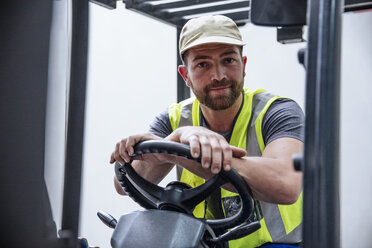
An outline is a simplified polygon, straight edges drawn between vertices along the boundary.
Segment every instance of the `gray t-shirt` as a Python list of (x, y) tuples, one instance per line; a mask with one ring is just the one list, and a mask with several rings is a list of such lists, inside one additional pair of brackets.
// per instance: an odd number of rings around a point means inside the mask
[[(279, 98), (273, 102), (265, 114), (262, 123), (262, 133), (265, 145), (269, 144), (272, 141), (279, 138), (286, 137), (294, 138), (303, 141), (304, 139), (304, 113), (298, 104), (294, 100), (283, 98)], [(168, 113), (168, 108), (157, 116), (150, 126), (150, 132), (163, 138), (172, 133), (172, 129)], [(200, 125), (202, 126), (209, 127), (205, 121), (201, 111), (200, 112)], [(227, 132), (221, 133), (229, 142), (231, 136), (232, 130)]]

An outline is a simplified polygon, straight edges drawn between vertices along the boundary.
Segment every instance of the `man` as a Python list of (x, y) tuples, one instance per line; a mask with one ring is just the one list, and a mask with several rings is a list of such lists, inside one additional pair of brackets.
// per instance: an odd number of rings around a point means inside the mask
[[(279, 246), (275, 244), (292, 244), (279, 247), (294, 247), (301, 241), (302, 175), (293, 169), (292, 154), (302, 153), (303, 141), (302, 133), (304, 116), (298, 105), (292, 100), (278, 97), (262, 90), (254, 91), (243, 87), (245, 72), (246, 57), (242, 55), (243, 42), (239, 30), (232, 20), (223, 16), (207, 16), (190, 20), (183, 28), (180, 35), (180, 55), (183, 61), (178, 70), (186, 83), (192, 90), (196, 97), (170, 106), (168, 110), (157, 116), (148, 133), (129, 136), (118, 142), (110, 160), (111, 163), (129, 161), (135, 144), (143, 140), (160, 139), (184, 143), (190, 145), (192, 156), (197, 157), (202, 154), (201, 166), (186, 166), (182, 171), (180, 180), (194, 187), (200, 185), (222, 169), (227, 170), (234, 168), (249, 184), (257, 204), (255, 216), (261, 223), (261, 229), (239, 240), (230, 241), (230, 247), (240, 247)], [(151, 161), (158, 166), (149, 165), (136, 160), (134, 166), (137, 172), (148, 180), (157, 183), (174, 167), (170, 161)], [(217, 198), (222, 202), (220, 211), (226, 216), (234, 215), (239, 205), (236, 194), (222, 188)], [(195, 208), (194, 215), (201, 217), (216, 215), (216, 211), (212, 211), (207, 201)], [(116, 180), (117, 191), (123, 193)]]

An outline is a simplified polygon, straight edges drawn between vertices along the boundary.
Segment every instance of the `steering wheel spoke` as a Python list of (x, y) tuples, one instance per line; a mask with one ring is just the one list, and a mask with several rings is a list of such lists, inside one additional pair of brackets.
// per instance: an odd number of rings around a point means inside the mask
[[(161, 198), (161, 193), (162, 195), (163, 188), (148, 181), (144, 179), (139, 175), (138, 174), (131, 165), (130, 163), (126, 163), (124, 166), (126, 171), (129, 175), (128, 179), (130, 180), (132, 184), (137, 185), (138, 190), (142, 193), (151, 197), (157, 200)], [(141, 189), (144, 189), (145, 187), (146, 191)]]
[(214, 191), (226, 182), (226, 181), (221, 178), (221, 177), (217, 175), (204, 183), (204, 184), (194, 188), (188, 189), (181, 200), (182, 204), (186, 206), (190, 209), (194, 209), (196, 205), (203, 201), (206, 197), (207, 196), (211, 195)]

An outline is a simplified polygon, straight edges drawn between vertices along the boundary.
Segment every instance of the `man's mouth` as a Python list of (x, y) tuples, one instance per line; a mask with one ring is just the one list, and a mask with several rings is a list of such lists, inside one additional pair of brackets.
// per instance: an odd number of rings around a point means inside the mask
[(230, 85), (227, 85), (223, 86), (213, 87), (209, 89), (209, 92), (218, 93), (216, 94), (220, 93), (224, 93), (229, 90), (231, 86)]

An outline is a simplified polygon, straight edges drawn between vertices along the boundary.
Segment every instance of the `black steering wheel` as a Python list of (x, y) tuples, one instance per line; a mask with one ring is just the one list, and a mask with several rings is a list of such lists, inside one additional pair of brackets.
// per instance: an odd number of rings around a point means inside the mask
[[(184, 183), (176, 181), (170, 183), (164, 188), (154, 184), (146, 180), (137, 174), (131, 165), (131, 161), (123, 166), (116, 161), (115, 168), (116, 177), (123, 188), (138, 204), (147, 209), (154, 209), (171, 210), (186, 213), (191, 215), (195, 206), (201, 202), (214, 192), (219, 187), (226, 183), (230, 183), (234, 186), (241, 198), (241, 208), (239, 212), (233, 216), (224, 219), (208, 220), (204, 220), (213, 228), (221, 228), (226, 229), (234, 227), (241, 224), (249, 218), (253, 211), (253, 200), (251, 196), (251, 190), (243, 178), (233, 169), (229, 171), (220, 170), (222, 171), (200, 186), (193, 188)], [(140, 155), (159, 153), (175, 155), (199, 162), (200, 164), (200, 156), (197, 160), (191, 156), (189, 146), (180, 143), (164, 141), (158, 141), (152, 140), (138, 143), (134, 148), (133, 158)]]

